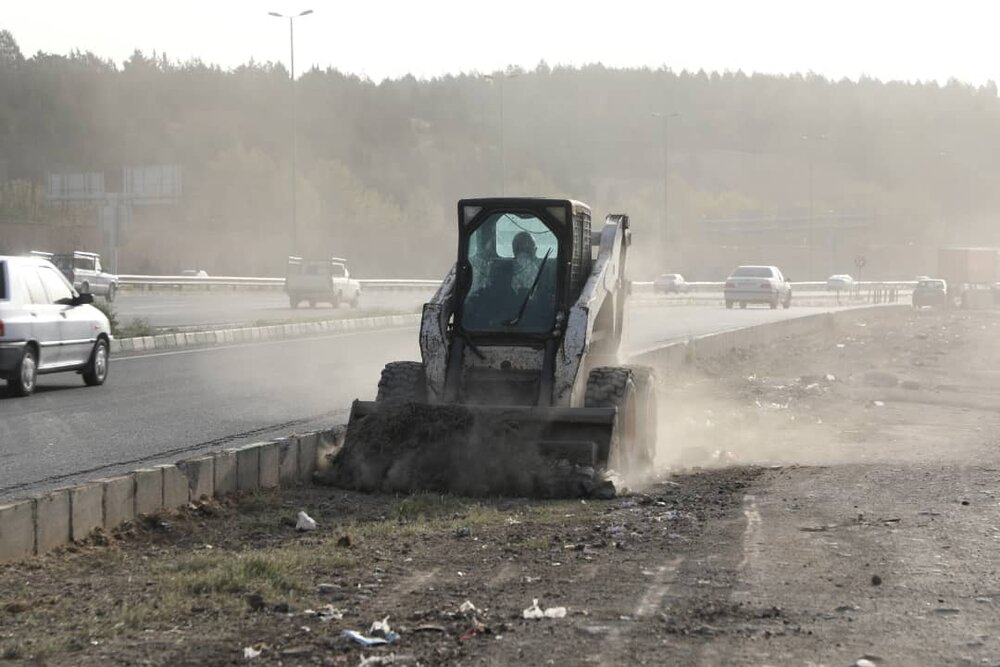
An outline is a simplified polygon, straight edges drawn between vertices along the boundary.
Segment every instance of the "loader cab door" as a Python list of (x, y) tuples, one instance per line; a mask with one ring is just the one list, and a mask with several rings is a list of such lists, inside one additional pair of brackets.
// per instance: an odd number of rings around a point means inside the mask
[(462, 273), (458, 323), (465, 332), (503, 338), (546, 336), (553, 330), (562, 280), (559, 274), (563, 254), (557, 226), (545, 220), (541, 212), (511, 210), (486, 212), (473, 224), (466, 227), (460, 243), (460, 269)]

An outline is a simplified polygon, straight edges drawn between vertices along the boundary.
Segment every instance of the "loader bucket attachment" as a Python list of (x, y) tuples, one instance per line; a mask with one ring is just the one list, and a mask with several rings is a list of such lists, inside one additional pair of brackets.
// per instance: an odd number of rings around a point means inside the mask
[(426, 491), (451, 492), (467, 495), (513, 495), (551, 497), (591, 496), (602, 485), (598, 473), (606, 465), (617, 418), (616, 408), (557, 408), (370, 402), (354, 401), (343, 447), (334, 454), (324, 480), (333, 485), (357, 490), (396, 492)]

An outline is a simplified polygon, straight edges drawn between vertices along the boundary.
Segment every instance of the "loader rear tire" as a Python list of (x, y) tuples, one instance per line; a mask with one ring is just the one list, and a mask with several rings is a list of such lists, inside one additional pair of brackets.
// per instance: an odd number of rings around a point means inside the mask
[(618, 409), (618, 416), (608, 452), (600, 455), (606, 467), (628, 474), (638, 466), (639, 432), (639, 408), (638, 387), (633, 369), (622, 367), (598, 367), (590, 371), (585, 396), (585, 407), (614, 407)]
[(656, 394), (656, 374), (652, 368), (643, 366), (631, 366), (636, 381), (638, 396), (638, 434), (637, 445), (634, 449), (635, 455), (634, 463), (642, 473), (652, 472), (654, 468), (655, 457), (657, 445), (657, 424), (659, 407)]
[(419, 362), (407, 361), (398, 361), (386, 364), (379, 379), (376, 401), (381, 402), (426, 402), (426, 379), (423, 364)]

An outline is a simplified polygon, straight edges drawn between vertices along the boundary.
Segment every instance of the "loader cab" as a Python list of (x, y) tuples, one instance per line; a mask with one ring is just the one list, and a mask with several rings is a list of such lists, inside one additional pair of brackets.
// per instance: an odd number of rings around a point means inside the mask
[(458, 295), (455, 322), (456, 329), (485, 343), (494, 342), (501, 344), (538, 341), (560, 335), (556, 317), (582, 287), (582, 281), (589, 272), (590, 254), (590, 211), (584, 204), (568, 200), (495, 198), (459, 201)]

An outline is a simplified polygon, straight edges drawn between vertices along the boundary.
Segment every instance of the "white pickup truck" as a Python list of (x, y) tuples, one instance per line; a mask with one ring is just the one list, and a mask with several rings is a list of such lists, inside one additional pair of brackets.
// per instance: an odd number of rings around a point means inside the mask
[(358, 307), (360, 298), (361, 287), (359, 282), (350, 278), (345, 259), (335, 257), (327, 259), (305, 259), (295, 256), (289, 256), (285, 281), (285, 291), (288, 296), (291, 308), (297, 308), (301, 302), (306, 301), (312, 308), (318, 303), (328, 303), (336, 308), (344, 301), (352, 307)]

